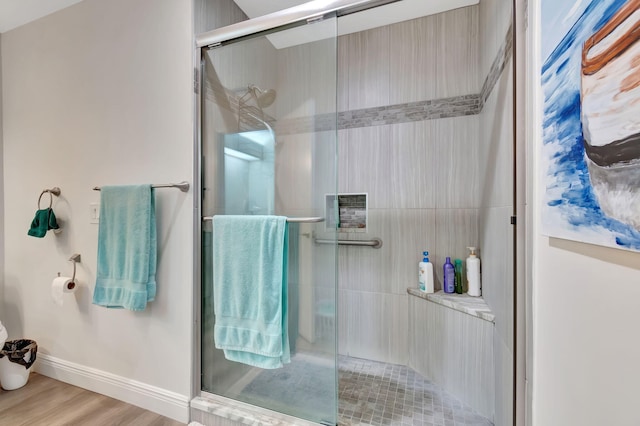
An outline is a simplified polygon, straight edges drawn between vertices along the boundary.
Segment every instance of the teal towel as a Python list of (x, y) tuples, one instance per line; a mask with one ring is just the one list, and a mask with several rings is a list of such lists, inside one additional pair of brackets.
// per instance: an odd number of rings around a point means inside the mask
[(215, 315), (214, 340), (216, 348), (223, 349), (226, 359), (262, 368), (272, 369), (281, 367), (290, 360), (287, 307), (287, 223), (285, 217), (273, 216), (226, 216), (214, 216), (213, 225), (214, 311)]
[(52, 230), (59, 229), (55, 215), (51, 208), (37, 210), (34, 218), (32, 222), (28, 231), (28, 235), (40, 238), (43, 238), (48, 230)]
[(154, 300), (156, 292), (156, 284), (155, 280), (157, 255), (157, 243), (154, 198), (154, 193), (150, 185), (138, 185), (134, 186), (106, 186), (101, 188), (101, 199), (98, 239), (97, 276), (93, 297), (94, 304), (111, 308), (124, 308), (136, 311), (145, 309), (147, 302)]

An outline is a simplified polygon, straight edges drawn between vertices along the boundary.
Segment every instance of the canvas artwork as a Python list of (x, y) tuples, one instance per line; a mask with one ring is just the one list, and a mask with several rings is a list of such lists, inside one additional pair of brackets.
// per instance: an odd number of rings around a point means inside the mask
[(542, 227), (545, 235), (631, 250), (640, 251), (640, 0), (542, 0), (541, 78), (544, 101), (541, 176), (543, 188)]

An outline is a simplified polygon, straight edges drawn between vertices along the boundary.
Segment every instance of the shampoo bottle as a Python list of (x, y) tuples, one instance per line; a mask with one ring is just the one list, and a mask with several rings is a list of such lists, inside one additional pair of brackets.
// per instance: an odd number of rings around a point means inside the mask
[(462, 268), (462, 260), (460, 259), (455, 259), (454, 263), (455, 279), (455, 293), (458, 294), (463, 294)]
[(466, 260), (467, 275), (468, 287), (468, 295), (477, 297), (481, 296), (481, 274), (480, 259), (476, 255), (476, 247), (467, 247), (470, 251), (470, 255)]
[(430, 254), (426, 251), (422, 253), (424, 257), (422, 262), (419, 263), (419, 286), (420, 290), (426, 293), (434, 293), (433, 268), (433, 264), (429, 262), (428, 254)]
[(455, 273), (453, 264), (451, 262), (450, 257), (446, 257), (446, 261), (443, 267), (443, 291), (446, 293), (453, 293), (455, 289)]

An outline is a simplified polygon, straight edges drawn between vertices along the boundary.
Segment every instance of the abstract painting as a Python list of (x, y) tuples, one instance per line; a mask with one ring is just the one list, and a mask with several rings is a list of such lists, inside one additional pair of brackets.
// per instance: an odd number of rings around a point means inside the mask
[(542, 230), (545, 235), (636, 251), (640, 251), (640, 0), (542, 0), (541, 35), (543, 113), (541, 158), (542, 200)]

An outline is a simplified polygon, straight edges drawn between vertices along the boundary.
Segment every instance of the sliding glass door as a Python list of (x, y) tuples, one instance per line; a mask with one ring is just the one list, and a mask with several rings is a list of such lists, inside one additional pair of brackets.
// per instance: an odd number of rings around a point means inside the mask
[[(336, 223), (330, 219), (336, 191), (336, 18), (325, 16), (323, 20), (202, 50), (203, 63), (201, 148), (202, 156), (202, 316), (201, 355), (202, 391), (223, 396), (319, 423), (336, 424), (337, 403), (336, 326), (336, 244), (317, 244), (315, 240), (336, 241)], [(221, 350), (216, 349), (213, 330), (215, 325), (213, 264), (211, 216), (230, 215), (279, 215), (289, 217), (288, 296), (288, 333), (292, 362), (279, 369), (267, 370), (227, 360)]]

